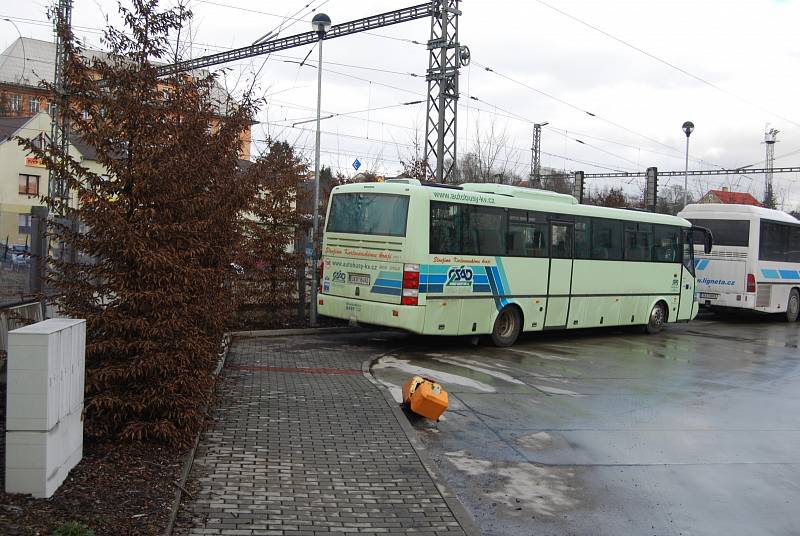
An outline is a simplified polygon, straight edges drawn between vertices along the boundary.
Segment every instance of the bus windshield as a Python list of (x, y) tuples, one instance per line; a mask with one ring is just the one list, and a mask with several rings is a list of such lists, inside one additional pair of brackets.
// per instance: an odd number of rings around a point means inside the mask
[(404, 195), (371, 193), (340, 193), (332, 196), (330, 215), (327, 227), (327, 232), (391, 236), (402, 237), (406, 236), (406, 228), (409, 197)]

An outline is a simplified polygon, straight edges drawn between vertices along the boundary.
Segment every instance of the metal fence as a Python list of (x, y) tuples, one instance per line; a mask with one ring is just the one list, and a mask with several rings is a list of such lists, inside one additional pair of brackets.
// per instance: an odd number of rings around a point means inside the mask
[(31, 287), (31, 232), (32, 228), (30, 214), (6, 211), (0, 211), (0, 307), (13, 303), (19, 303), (33, 298)]

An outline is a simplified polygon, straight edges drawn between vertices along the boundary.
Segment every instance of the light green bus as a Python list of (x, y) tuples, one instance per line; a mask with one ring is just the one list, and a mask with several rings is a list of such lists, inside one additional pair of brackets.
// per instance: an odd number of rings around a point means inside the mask
[[(464, 184), (458, 187), (424, 184), (410, 178), (384, 182), (341, 185), (332, 190), (323, 241), (317, 310), (320, 315), (432, 335), (490, 335), (493, 343), (501, 347), (513, 344), (521, 332), (606, 326), (641, 325), (650, 333), (659, 332), (666, 322), (690, 321), (697, 313), (691, 223), (681, 218), (638, 211), (581, 205), (571, 196), (545, 191), (494, 184)], [(710, 250), (710, 235), (705, 246)]]

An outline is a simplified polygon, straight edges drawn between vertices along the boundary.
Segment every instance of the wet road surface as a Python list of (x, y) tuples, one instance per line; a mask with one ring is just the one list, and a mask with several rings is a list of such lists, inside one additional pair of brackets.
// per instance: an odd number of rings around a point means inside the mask
[(373, 375), (400, 397), (399, 387), (412, 374), (422, 374), (440, 380), (450, 395), (450, 407), (438, 424), (417, 420), (415, 426), (437, 467), (486, 534), (699, 535), (800, 535), (800, 325), (750, 318), (722, 321), (713, 318), (672, 326), (657, 336), (611, 330), (528, 335), (508, 350), (470, 344), (466, 339), (409, 337), (391, 341), (395, 348), (373, 366)]

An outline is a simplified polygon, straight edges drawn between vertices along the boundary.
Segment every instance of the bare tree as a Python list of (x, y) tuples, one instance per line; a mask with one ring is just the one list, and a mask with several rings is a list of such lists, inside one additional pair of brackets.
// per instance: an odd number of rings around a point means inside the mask
[[(476, 134), (471, 153), (465, 156), (467, 163), (477, 165), (477, 176), (473, 182), (500, 182), (503, 177), (507, 175), (507, 169), (508, 158), (504, 161), (499, 157), (503, 154), (508, 155), (508, 135), (506, 126), (499, 128), (496, 117), (492, 117), (487, 130), (481, 132), (480, 117), (476, 122)], [(465, 162), (462, 158), (462, 167)]]

